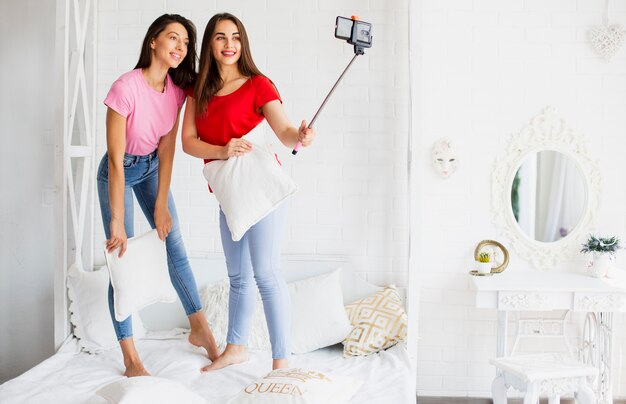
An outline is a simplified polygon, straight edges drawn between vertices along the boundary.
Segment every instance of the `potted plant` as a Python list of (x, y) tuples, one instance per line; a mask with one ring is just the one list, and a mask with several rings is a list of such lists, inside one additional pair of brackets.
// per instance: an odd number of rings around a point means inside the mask
[(486, 252), (481, 252), (479, 255), (477, 263), (477, 272), (480, 274), (487, 274), (491, 273), (492, 266), (490, 253)]
[(582, 245), (581, 253), (592, 253), (592, 260), (589, 264), (588, 269), (589, 274), (594, 277), (604, 277), (607, 273), (616, 252), (620, 247), (620, 240), (617, 236), (602, 238), (604, 237), (597, 237), (591, 234), (590, 234), (587, 242)]

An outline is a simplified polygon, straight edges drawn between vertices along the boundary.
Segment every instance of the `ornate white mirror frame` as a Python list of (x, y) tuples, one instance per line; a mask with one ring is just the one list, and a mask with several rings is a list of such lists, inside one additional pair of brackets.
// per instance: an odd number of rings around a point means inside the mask
[[(567, 125), (563, 117), (557, 114), (553, 107), (547, 106), (518, 133), (513, 135), (504, 154), (497, 158), (492, 176), (492, 203), (493, 219), (499, 233), (509, 240), (510, 247), (522, 258), (527, 260), (538, 269), (547, 270), (553, 268), (561, 262), (571, 257), (578, 251), (586, 236), (592, 230), (595, 214), (600, 206), (601, 176), (597, 163), (590, 158), (583, 138)], [(562, 239), (552, 242), (543, 242), (534, 240), (523, 232), (517, 222), (512, 210), (511, 191), (514, 178), (524, 159), (532, 153), (545, 150), (553, 150), (564, 154), (573, 160), (582, 175), (586, 193), (582, 215), (576, 226)]]

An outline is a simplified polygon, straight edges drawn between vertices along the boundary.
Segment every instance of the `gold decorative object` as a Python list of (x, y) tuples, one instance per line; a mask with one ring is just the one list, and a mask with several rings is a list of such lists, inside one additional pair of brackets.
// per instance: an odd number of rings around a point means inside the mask
[(493, 262), (497, 262), (496, 258), (499, 255), (497, 251), (499, 249), (502, 255), (502, 261), (499, 266), (491, 268), (491, 273), (500, 273), (504, 271), (508, 265), (509, 261), (509, 254), (507, 249), (502, 244), (497, 241), (493, 240), (481, 240), (476, 247), (474, 252), (474, 256), (475, 260), (479, 261), (480, 255), (484, 249), (489, 249), (490, 256), (494, 258)]
[(480, 273), (476, 270), (471, 270), (468, 272), (470, 275), (477, 276), (491, 276), (494, 274), (492, 273), (486, 273), (484, 274)]

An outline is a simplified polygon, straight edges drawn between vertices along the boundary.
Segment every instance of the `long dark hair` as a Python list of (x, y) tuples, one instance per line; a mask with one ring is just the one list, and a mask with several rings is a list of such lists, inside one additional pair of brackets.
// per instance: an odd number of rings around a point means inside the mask
[(241, 54), (237, 63), (240, 73), (247, 77), (260, 76), (264, 76), (254, 63), (251, 53), (248, 37), (243, 23), (235, 16), (229, 13), (220, 13), (213, 16), (208, 22), (204, 32), (201, 49), (198, 74), (194, 89), (194, 97), (196, 100), (196, 112), (199, 116), (204, 113), (209, 101), (223, 86), (223, 81), (220, 75), (218, 67), (211, 50), (211, 40), (218, 22), (224, 20), (230, 20), (236, 25), (239, 33), (241, 48)]
[(139, 58), (135, 68), (145, 68), (149, 67), (152, 61), (152, 50), (150, 46), (151, 41), (157, 37), (170, 23), (180, 23), (187, 30), (189, 42), (186, 56), (177, 68), (169, 68), (169, 73), (174, 83), (179, 87), (184, 88), (192, 84), (196, 77), (196, 62), (197, 58), (196, 47), (196, 29), (194, 24), (189, 20), (177, 14), (163, 14), (154, 21), (148, 29), (143, 41)]

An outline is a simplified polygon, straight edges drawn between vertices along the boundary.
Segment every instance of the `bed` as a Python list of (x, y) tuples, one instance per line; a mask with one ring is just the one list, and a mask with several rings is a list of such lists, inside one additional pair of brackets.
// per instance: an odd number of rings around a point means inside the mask
[[(178, 382), (213, 404), (226, 402), (249, 383), (270, 371), (271, 355), (268, 351), (251, 350), (249, 361), (207, 374), (198, 370), (208, 362), (203, 349), (190, 345), (186, 339), (187, 322), (179, 303), (169, 304), (158, 303), (141, 311), (141, 318), (148, 334), (135, 342), (145, 365), (152, 375)], [(103, 386), (124, 378), (120, 349), (115, 347), (94, 355), (83, 351), (76, 337), (70, 336), (56, 354), (18, 377), (0, 385), (0, 402), (7, 404), (16, 403), (80, 403), (99, 404), (108, 402), (94, 393)], [(344, 358), (341, 343), (290, 357), (290, 367), (316, 370), (333, 375), (349, 376), (364, 382), (348, 402), (364, 404), (389, 403), (415, 403), (415, 372), (404, 342), (372, 355)], [(328, 272), (340, 266), (341, 288), (345, 302), (355, 301), (381, 289), (362, 280), (343, 260), (290, 259), (283, 262), (283, 272), (288, 283)], [(226, 277), (225, 264), (218, 258), (198, 257), (192, 259), (192, 266), (200, 289)]]

